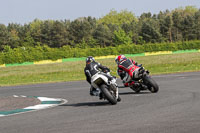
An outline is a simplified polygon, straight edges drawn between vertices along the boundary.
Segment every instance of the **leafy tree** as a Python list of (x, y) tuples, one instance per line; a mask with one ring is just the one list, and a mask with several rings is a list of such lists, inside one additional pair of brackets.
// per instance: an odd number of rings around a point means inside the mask
[(167, 39), (170, 41), (168, 42), (172, 42), (172, 27), (173, 23), (171, 15), (168, 15), (165, 19), (167, 30)]
[(194, 18), (193, 16), (189, 16), (189, 15), (185, 17), (181, 23), (182, 25), (182, 33), (184, 40), (189, 40), (196, 39), (196, 36), (194, 30), (195, 25)]
[(18, 32), (14, 29), (10, 31), (9, 34), (9, 40), (8, 45), (12, 47), (13, 48), (19, 47), (20, 41), (20, 37), (19, 39)]
[(157, 17), (157, 18), (159, 22), (160, 30), (160, 34), (161, 32), (164, 41), (168, 41), (171, 42), (173, 41), (173, 33), (172, 29), (173, 27), (173, 22), (171, 13), (167, 10), (164, 12), (160, 12)]
[(174, 24), (174, 29), (176, 33), (176, 40), (187, 40), (194, 39), (196, 38), (194, 32), (195, 23), (194, 22), (194, 14), (199, 10), (196, 7), (192, 6), (187, 6), (184, 8), (178, 8), (171, 12), (174, 14), (172, 15)]
[(143, 22), (141, 29), (141, 32), (139, 33), (145, 41), (145, 42), (149, 42), (153, 43), (157, 42), (161, 42), (162, 38), (162, 37), (159, 31), (159, 26), (157, 25), (159, 25), (157, 21), (152, 19), (147, 19), (147, 20)]
[(66, 45), (67, 39), (66, 41), (67, 35), (67, 30), (66, 32), (64, 24), (58, 21), (55, 21), (52, 26), (51, 33), (51, 46), (49, 47), (61, 47), (65, 45)]
[(122, 11), (118, 13), (117, 11), (113, 10), (112, 9), (109, 13), (102, 18), (101, 17), (98, 21), (98, 24), (102, 24), (100, 23), (107, 25), (109, 24), (116, 25), (120, 26), (125, 23), (129, 24), (133, 21), (137, 21), (137, 19), (133, 13), (126, 10), (122, 10)]
[(132, 39), (127, 35), (126, 34), (124, 30), (122, 29), (120, 29), (114, 32), (114, 34), (113, 41), (114, 39), (114, 43), (115, 47), (116, 45), (125, 44), (131, 44), (132, 43)]
[(187, 6), (183, 9), (184, 15), (186, 15), (193, 16), (198, 10), (199, 9), (194, 6)]
[(41, 40), (42, 44), (47, 44), (49, 46), (53, 46), (52, 37), (52, 31), (54, 23), (54, 21), (52, 20), (47, 20), (43, 22), (41, 28)]
[(140, 20), (150, 19), (152, 16), (153, 15), (149, 12), (147, 13), (142, 13), (139, 19)]
[(111, 46), (113, 44), (112, 41), (112, 37), (113, 37), (111, 32), (109, 28), (108, 27), (103, 25), (104, 24), (99, 24), (95, 31), (94, 32), (93, 36), (95, 40), (96, 38), (98, 45), (102, 46), (100, 47)]
[(0, 49), (2, 50), (5, 45), (7, 45), (8, 41), (9, 34), (7, 29), (5, 25), (4, 24), (0, 24)]
[(173, 27), (174, 40), (177, 41), (178, 41), (182, 40), (182, 36), (181, 31), (182, 27), (181, 22), (183, 17), (182, 17), (180, 12), (176, 11), (172, 13)]
[(84, 49), (87, 48), (88, 45), (87, 44), (84, 39), (78, 44), (77, 45), (76, 47)]
[(11, 48), (15, 48), (20, 47), (24, 36), (23, 28), (24, 27), (19, 24), (11, 23), (10, 24), (9, 23), (7, 27), (8, 33), (8, 41), (7, 45), (11, 46)]
[(34, 47), (36, 43), (35, 42), (33, 38), (31, 37), (29, 33), (28, 32), (21, 45), (21, 46), (26, 47)]
[(194, 19), (195, 23), (195, 25), (194, 30), (195, 28), (195, 33), (197, 37), (196, 39), (200, 40), (200, 10), (199, 8), (198, 12), (195, 13), (194, 17), (195, 21)]
[(92, 37), (88, 39), (87, 42), (88, 47), (95, 48), (97, 45), (98, 47), (98, 41)]
[(41, 28), (43, 21), (39, 20), (40, 19), (35, 19), (34, 21), (29, 24), (30, 28), (30, 32), (29, 30), (31, 36), (32, 36), (35, 42), (41, 42), (42, 41), (41, 38), (41, 33), (42, 35), (41, 31), (42, 33)]
[(138, 44), (142, 44), (145, 43), (141, 41), (141, 36), (139, 36), (139, 33), (138, 35), (140, 28), (140, 26), (138, 22), (137, 21), (133, 21), (129, 24), (125, 23), (124, 24), (123, 23), (121, 27), (130, 38), (131, 36), (131, 39), (133, 43), (137, 44), (140, 43)]
[(70, 40), (72, 40), (76, 43), (80, 43), (83, 39), (85, 40), (89, 40), (87, 39), (91, 38), (92, 35), (96, 26), (95, 21), (97, 20), (90, 18), (92, 17), (87, 17), (89, 18), (81, 18), (77, 19), (72, 22), (71, 23), (69, 27)]

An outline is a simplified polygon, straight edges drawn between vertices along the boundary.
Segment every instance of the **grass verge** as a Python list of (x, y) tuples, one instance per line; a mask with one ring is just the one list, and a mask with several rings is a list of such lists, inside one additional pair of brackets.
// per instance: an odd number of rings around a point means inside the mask
[[(27, 84), (45, 83), (54, 82), (70, 81), (81, 80), (85, 80), (84, 71), (83, 72), (85, 65), (85, 61), (77, 61), (75, 62), (68, 62), (51, 64), (39, 65), (16, 66), (10, 67), (0, 68), (1, 73), (0, 74), (0, 86), (7, 86)], [(143, 64), (144, 67), (150, 71), (152, 75), (159, 74), (163, 74), (181, 72), (199, 71), (200, 69), (200, 53), (186, 53), (184, 54), (161, 55), (151, 56), (135, 57), (131, 58), (135, 60), (139, 63)], [(111, 74), (117, 76), (116, 71), (117, 67), (114, 61), (114, 59), (101, 59), (97, 60), (99, 62), (103, 65), (107, 66), (112, 69), (111, 70)]]

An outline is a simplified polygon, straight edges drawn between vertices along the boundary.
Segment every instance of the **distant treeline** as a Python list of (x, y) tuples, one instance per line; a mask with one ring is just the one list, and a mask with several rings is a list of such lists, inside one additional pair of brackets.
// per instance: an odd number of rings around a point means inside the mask
[(157, 14), (145, 13), (141, 14), (141, 16), (137, 17), (133, 13), (126, 10), (119, 12), (112, 10), (108, 14), (101, 18), (97, 18), (87, 17), (79, 18), (72, 21), (68, 20), (44, 20), (44, 21), (36, 19), (32, 22), (24, 25), (13, 23), (7, 24), (9, 25), (0, 24), (0, 51), (4, 50), (6, 45), (11, 48), (26, 47), (30, 47), (41, 46), (46, 45), (51, 48), (60, 48), (64, 46), (69, 46), (72, 48), (88, 48), (113, 46), (117, 46), (123, 44), (139, 44), (154, 43), (173, 42), (195, 40), (200, 40), (200, 9), (192, 6), (188, 6), (184, 8), (178, 8), (171, 11), (167, 10), (165, 11), (161, 11)]
[(0, 24), (0, 64), (11, 63), (20, 63), (30, 61), (36, 61), (48, 59), (54, 60), (63, 58), (80, 57), (84, 57), (89, 55), (96, 56), (107, 55), (143, 53), (144, 52), (175, 50), (196, 49), (200, 49), (200, 10), (192, 6), (188, 6), (184, 8), (178, 8), (171, 11), (168, 10), (159, 12), (158, 14), (144, 13), (137, 17), (133, 13), (126, 10), (119, 12), (112, 10), (108, 14), (101, 18), (84, 17), (76, 19), (72, 21), (68, 20), (44, 20), (44, 21), (36, 19), (32, 22), (24, 25), (13, 23), (7, 24), (9, 25)]

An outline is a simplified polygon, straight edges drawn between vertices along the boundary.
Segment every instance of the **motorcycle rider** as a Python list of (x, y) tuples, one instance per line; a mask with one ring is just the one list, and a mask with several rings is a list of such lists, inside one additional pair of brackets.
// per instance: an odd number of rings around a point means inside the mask
[[(101, 71), (105, 72), (109, 72), (111, 70), (105, 66), (103, 66), (99, 63), (95, 61), (95, 60), (92, 56), (88, 56), (86, 59), (86, 66), (84, 70), (84, 71), (86, 78), (87, 82), (90, 84), (91, 84), (91, 80), (92, 76)], [(90, 91), (90, 95), (92, 96), (96, 96), (98, 92), (98, 90), (91, 85)], [(109, 76), (110, 75), (105, 74), (106, 77), (111, 80), (113, 77)], [(102, 98), (101, 96), (101, 92), (100, 95), (100, 99)]]
[(125, 87), (132, 86), (136, 86), (139, 84), (134, 82), (135, 81), (130, 82), (132, 79), (137, 78), (138, 78), (139, 69), (142, 65), (143, 64), (138, 65), (137, 62), (136, 62), (131, 59), (127, 59), (124, 55), (120, 55), (115, 58), (115, 62), (117, 63), (118, 67), (117, 72), (120, 77), (121, 78), (123, 82)]

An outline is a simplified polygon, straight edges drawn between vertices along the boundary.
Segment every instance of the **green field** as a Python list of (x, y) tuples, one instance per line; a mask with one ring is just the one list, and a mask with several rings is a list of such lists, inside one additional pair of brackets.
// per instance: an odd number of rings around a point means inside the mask
[[(78, 61), (74, 62), (70, 62), (50, 64), (40, 65), (15, 66), (9, 67), (4, 67), (0, 68), (1, 73), (0, 74), (0, 86), (20, 85), (25, 84), (46, 83), (53, 82), (70, 81), (81, 80), (85, 80), (84, 71), (83, 72), (85, 65), (85, 61)], [(200, 53), (187, 53), (183, 54), (161, 55), (152, 56), (132, 57), (132, 59), (133, 59), (142, 64), (143, 64), (144, 67), (150, 71), (152, 75), (159, 74), (182, 72), (199, 71), (200, 69)], [(114, 59), (102, 59), (100, 60), (96, 60), (98, 61), (103, 65), (107, 66), (112, 69), (111, 70), (111, 74), (117, 76), (116, 73), (117, 66), (116, 65)]]

